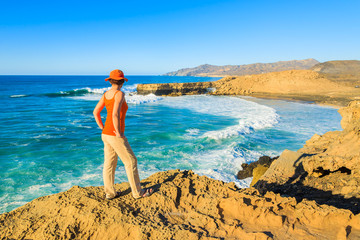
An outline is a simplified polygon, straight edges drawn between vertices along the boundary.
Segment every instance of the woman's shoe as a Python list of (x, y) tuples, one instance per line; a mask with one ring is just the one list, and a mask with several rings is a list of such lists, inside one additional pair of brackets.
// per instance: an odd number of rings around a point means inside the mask
[(137, 198), (138, 199), (148, 197), (151, 195), (152, 195), (153, 191), (153, 189), (151, 188), (147, 189), (143, 189), (143, 195), (142, 193), (141, 197)]
[(116, 195), (115, 196), (110, 198), (108, 197), (106, 197), (106, 200), (111, 200), (117, 198), (121, 196), (121, 192), (116, 192)]

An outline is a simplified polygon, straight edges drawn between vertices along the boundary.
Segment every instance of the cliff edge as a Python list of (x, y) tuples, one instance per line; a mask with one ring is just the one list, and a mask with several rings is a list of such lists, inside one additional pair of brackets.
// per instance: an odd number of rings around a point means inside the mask
[(263, 195), (253, 188), (247, 189), (237, 189), (233, 183), (225, 183), (202, 176), (197, 175), (190, 171), (171, 170), (171, 171), (157, 173), (142, 181), (142, 186), (152, 186), (156, 192), (148, 198), (133, 200), (127, 183), (117, 184), (116, 188), (122, 191), (122, 197), (110, 201), (104, 200), (103, 187), (73, 187), (65, 192), (39, 198), (15, 210), (0, 216), (0, 239), (6, 239), (230, 239), (355, 239), (360, 233), (360, 224), (359, 215), (354, 215), (351, 211), (328, 205), (320, 205), (315, 202), (305, 199), (298, 203), (294, 197), (286, 197), (270, 192)]
[(286, 150), (274, 161), (270, 167), (254, 186), (262, 192), (270, 191), (285, 194), (295, 197), (299, 201), (306, 198), (314, 200), (321, 204), (333, 205), (339, 208), (345, 208), (349, 209), (356, 214), (360, 212), (360, 124), (360, 101), (353, 101), (346, 107), (339, 110), (343, 118), (341, 122), (343, 131), (338, 131), (328, 132), (321, 136), (316, 134), (311, 139), (307, 141), (304, 147), (295, 152)]

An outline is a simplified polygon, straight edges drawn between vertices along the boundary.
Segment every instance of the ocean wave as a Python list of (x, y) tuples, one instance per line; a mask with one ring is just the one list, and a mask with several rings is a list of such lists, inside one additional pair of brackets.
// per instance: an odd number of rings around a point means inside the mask
[(124, 93), (137, 92), (137, 85), (139, 84), (135, 84), (131, 85), (126, 85), (122, 87), (122, 90)]
[(28, 191), (32, 193), (37, 192), (41, 190), (44, 190), (46, 188), (50, 188), (50, 189), (54, 187), (53, 184), (49, 183), (45, 184), (43, 184), (33, 185), (29, 187)]
[(200, 95), (195, 96), (185, 96), (174, 98), (166, 98), (166, 101), (162, 101), (162, 104), (177, 108), (185, 108), (196, 112), (220, 116), (224, 116), (238, 119), (238, 124), (214, 131), (208, 131), (199, 136), (203, 138), (218, 139), (228, 138), (234, 136), (248, 134), (256, 130), (274, 126), (278, 121), (279, 116), (277, 115), (276, 110), (270, 107), (236, 97), (228, 97)]
[(0, 213), (7, 212), (12, 210), (18, 207), (25, 205), (25, 204), (29, 202), (27, 201), (9, 201), (9, 200), (8, 198), (6, 203), (5, 200), (0, 207)]
[(205, 175), (209, 177), (214, 179), (219, 180), (226, 182), (234, 182), (237, 186), (241, 188), (250, 186), (251, 178), (240, 180), (236, 178), (237, 173), (242, 163), (252, 162), (256, 160), (261, 156), (265, 155), (272, 156), (276, 154), (276, 152), (270, 151), (262, 151), (264, 152), (250, 150), (238, 147), (235, 142), (223, 148), (202, 152), (194, 153), (190, 155), (188, 160), (198, 166), (194, 171), (194, 172), (200, 175)]
[[(62, 91), (54, 93), (47, 93), (42, 95), (49, 97), (66, 97), (78, 100), (94, 101), (98, 101), (104, 93), (110, 89), (110, 87), (102, 88), (94, 88), (84, 87), (86, 88), (75, 89), (67, 91)], [(126, 99), (127, 103), (132, 104), (141, 104), (146, 103), (155, 102), (163, 98), (153, 95), (155, 94), (143, 95), (137, 95), (136, 91), (137, 83), (132, 85), (125, 86), (121, 89), (125, 94)]]
[(257, 129), (261, 129), (274, 126), (278, 121), (278, 117), (274, 111), (274, 113), (264, 114), (264, 112), (261, 112), (260, 118), (256, 119), (240, 119), (238, 125), (228, 127), (222, 130), (213, 131), (209, 131), (203, 134), (202, 137), (206, 137), (212, 139), (221, 139), (239, 135), (248, 134)]
[(131, 95), (126, 95), (126, 99), (127, 103), (134, 104), (141, 104), (145, 103), (156, 102), (162, 99), (162, 97), (159, 97), (153, 94), (144, 95), (140, 95), (135, 94)]
[(11, 95), (10, 98), (20, 98), (29, 96), (30, 95), (25, 95), (21, 94), (19, 95)]
[(185, 130), (186, 132), (187, 133), (183, 136), (187, 139), (193, 139), (199, 135), (200, 130), (196, 128), (190, 128)]
[(47, 93), (43, 94), (44, 96), (51, 97), (66, 97), (83, 96), (89, 94), (95, 94), (100, 95), (104, 93), (106, 91), (110, 89), (111, 88), (90, 88), (86, 87), (86, 88), (75, 89), (67, 91), (62, 91), (54, 93)]

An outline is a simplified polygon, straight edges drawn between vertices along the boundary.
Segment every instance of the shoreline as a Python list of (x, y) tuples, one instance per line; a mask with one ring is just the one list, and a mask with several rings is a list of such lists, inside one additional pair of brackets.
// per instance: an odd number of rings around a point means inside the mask
[(209, 82), (176, 83), (154, 84), (138, 84), (137, 89), (138, 94), (145, 95), (152, 93), (159, 96), (170, 96), (193, 95), (202, 94), (232, 96), (250, 96), (258, 98), (274, 99), (307, 102), (330, 106), (337, 108), (343, 107), (353, 100), (358, 100), (360, 95), (360, 88), (352, 87), (342, 83), (341, 81), (336, 82), (328, 79), (316, 72), (309, 70), (291, 70), (287, 71), (267, 73), (254, 75), (249, 75), (236, 77), (225, 77), (220, 80)]
[[(293, 102), (297, 102), (309, 104), (313, 104), (321, 106), (334, 107), (332, 108), (339, 109), (345, 106), (350, 102), (358, 98), (352, 99), (345, 99), (345, 98), (334, 100), (330, 102), (326, 100), (319, 100), (319, 98), (326, 98), (323, 96), (313, 96), (297, 94), (298, 95), (290, 95), (268, 94), (264, 93), (246, 94), (216, 94), (209, 92), (204, 92), (202, 93), (198, 92), (194, 92), (183, 94), (176, 94), (172, 93), (168, 94), (155, 94), (156, 93), (138, 94), (141, 95), (154, 94), (157, 96), (168, 97), (176, 97), (188, 95), (199, 95), (222, 96), (230, 96), (242, 98), (246, 99), (250, 97), (255, 98), (261, 99), (278, 100)], [(140, 92), (144, 92), (141, 89)], [(137, 84), (140, 85), (142, 84)]]
[(250, 96), (240, 95), (236, 95), (233, 97), (238, 97), (246, 100), (253, 101), (255, 101), (251, 98), (267, 100), (275, 100), (284, 101), (292, 103), (300, 103), (304, 104), (315, 105), (323, 107), (330, 107), (334, 109), (339, 109), (345, 106), (340, 105), (336, 105), (328, 103), (321, 103), (309, 100), (297, 99), (291, 99), (278, 97), (274, 97), (256, 96)]
[(307, 96), (297, 96), (299, 97), (292, 96), (286, 97), (288, 96), (271, 95), (273, 96), (259, 95), (236, 95), (236, 97), (245, 98), (243, 99), (248, 99), (248, 97), (260, 99), (273, 100), (278, 100), (292, 102), (296, 102), (300, 103), (318, 105), (318, 106), (331, 107), (335, 109), (339, 109), (347, 105), (348, 104), (347, 100), (346, 103), (344, 100), (343, 104), (336, 104), (325, 101), (317, 101)]

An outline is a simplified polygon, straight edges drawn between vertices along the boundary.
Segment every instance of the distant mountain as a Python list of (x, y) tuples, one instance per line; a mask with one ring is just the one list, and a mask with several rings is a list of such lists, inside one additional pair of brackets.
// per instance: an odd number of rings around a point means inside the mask
[(256, 74), (289, 70), (298, 70), (309, 69), (320, 62), (316, 60), (311, 58), (310, 59), (286, 61), (281, 61), (273, 63), (259, 63), (243, 65), (230, 65), (220, 66), (205, 64), (197, 67), (191, 68), (186, 68), (164, 74), (166, 76), (220, 76), (229, 75), (236, 76)]

